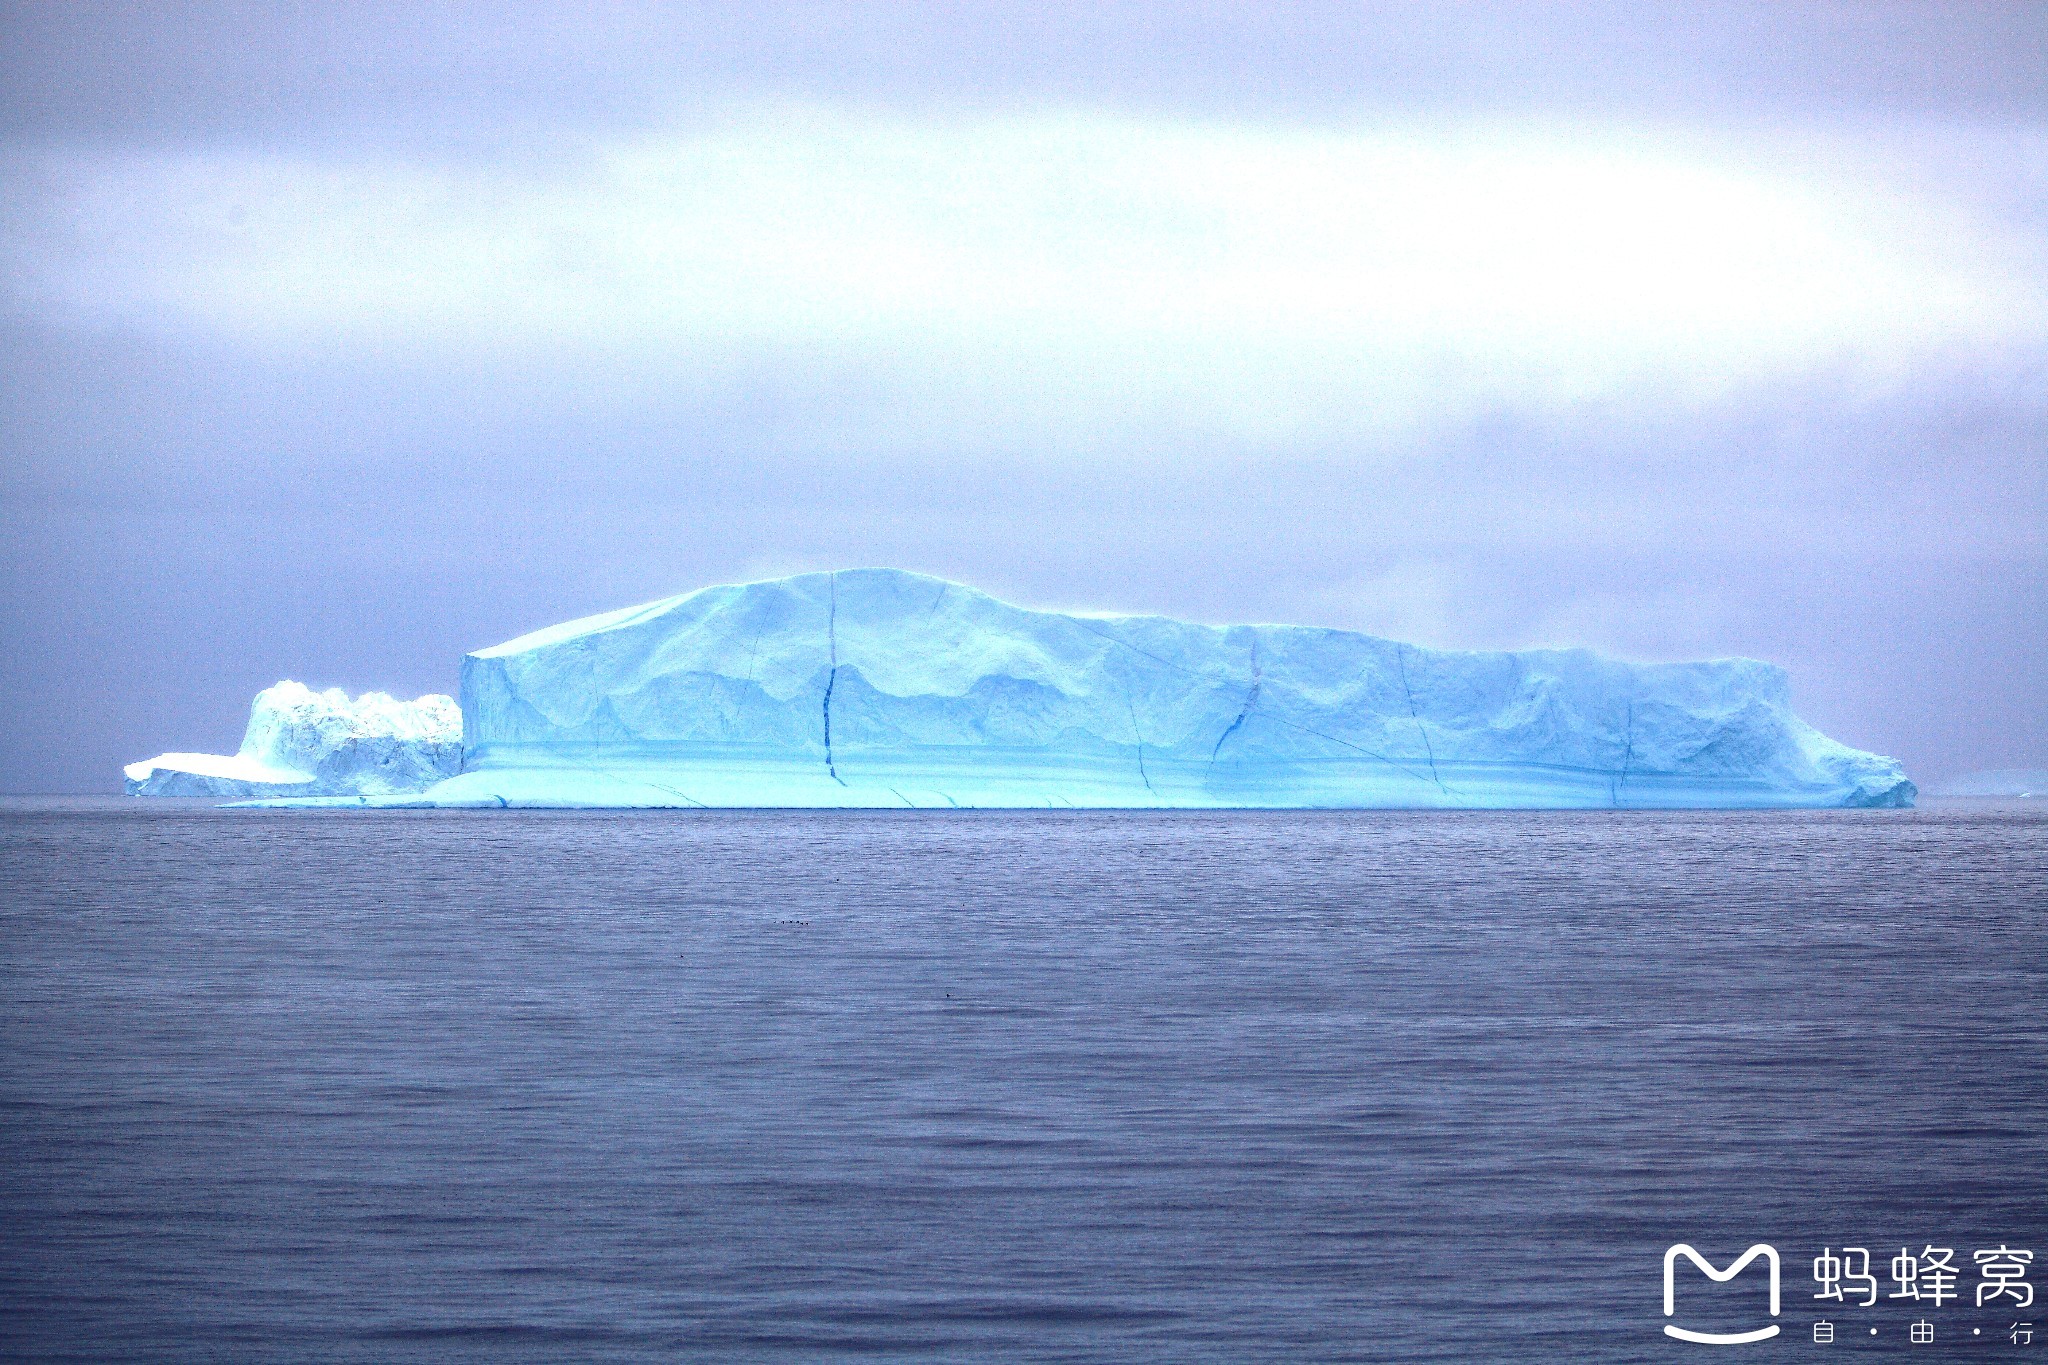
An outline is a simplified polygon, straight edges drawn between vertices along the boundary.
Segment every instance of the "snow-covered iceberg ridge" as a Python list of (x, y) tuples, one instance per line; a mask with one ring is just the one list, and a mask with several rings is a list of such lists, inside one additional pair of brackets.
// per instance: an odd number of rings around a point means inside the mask
[(169, 753), (124, 767), (125, 789), (129, 795), (231, 797), (374, 796), (417, 792), (462, 770), (462, 716), (453, 698), (436, 693), (406, 702), (376, 691), (352, 699), (339, 688), (318, 692), (287, 679), (257, 694), (240, 749), (235, 755)]
[(853, 570), (715, 588), (554, 626), (470, 655), (462, 663), (463, 770), (412, 801), (441, 806), (1300, 807), (1718, 807), (1910, 805), (1915, 791), (1896, 761), (1841, 746), (1791, 715), (1784, 670), (1749, 660), (1632, 666), (1577, 649), (1487, 653), (1423, 649), (1358, 633), (1294, 626), (1208, 626), (1149, 616), (1095, 616), (1020, 609), (955, 583), (894, 570)]

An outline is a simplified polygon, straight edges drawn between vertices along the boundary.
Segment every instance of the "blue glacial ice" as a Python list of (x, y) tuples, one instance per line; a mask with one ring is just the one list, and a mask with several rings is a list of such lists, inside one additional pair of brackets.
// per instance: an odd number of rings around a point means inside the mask
[(124, 767), (125, 789), (129, 795), (227, 797), (378, 796), (417, 791), (462, 770), (462, 717), (452, 697), (435, 694), (404, 702), (378, 691), (352, 698), (338, 688), (317, 692), (288, 679), (260, 692), (254, 700), (242, 745), (235, 755), (168, 753)]
[(399, 803), (445, 806), (1246, 807), (1722, 807), (1910, 805), (1915, 790), (1896, 761), (1839, 745), (1792, 715), (1784, 670), (1752, 660), (1630, 665), (1578, 649), (1478, 652), (1426, 649), (1354, 632), (1283, 625), (1209, 626), (1156, 617), (1023, 610), (958, 583), (873, 568), (718, 587), (547, 628), (466, 656), (462, 666), (463, 772)]

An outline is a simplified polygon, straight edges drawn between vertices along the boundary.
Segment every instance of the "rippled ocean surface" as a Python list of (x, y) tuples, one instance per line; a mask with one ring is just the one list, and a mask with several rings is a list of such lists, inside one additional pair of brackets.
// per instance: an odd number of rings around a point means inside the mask
[[(1625, 1360), (1719, 1358), (1662, 1337), (1661, 1255), (1684, 1240), (1721, 1265), (1758, 1240), (1784, 1254), (1784, 1334), (1752, 1355), (1901, 1354), (1916, 1317), (1973, 1358), (2026, 1360), (2006, 1321), (2048, 1325), (2048, 1294), (2027, 1312), (1949, 1305), (1815, 1306), (1810, 1261), (1826, 1246), (1869, 1246), (1878, 1276), (1901, 1244), (2033, 1249), (2035, 1284), (2048, 1280), (2048, 810), (1963, 802), (1897, 813), (226, 812), (174, 803), (13, 803), (0, 812), (0, 1353), (34, 1359), (357, 1359)], [(1750, 1273), (1724, 1287), (1685, 1280), (1691, 1325), (1769, 1323)], [(1834, 1349), (1810, 1341), (1819, 1316), (1843, 1327)]]

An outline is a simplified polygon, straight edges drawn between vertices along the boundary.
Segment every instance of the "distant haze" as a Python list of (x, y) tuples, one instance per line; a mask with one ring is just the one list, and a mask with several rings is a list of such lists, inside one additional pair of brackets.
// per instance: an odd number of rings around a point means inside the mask
[(890, 565), (950, 576), (1024, 604), (1340, 625), (1450, 648), (1579, 643), (1640, 660), (1746, 654), (1788, 665), (1801, 714), (1845, 742), (1899, 756), (1923, 784), (1975, 769), (2048, 767), (2048, 15), (2038, 4), (1136, 5), (1128, 4), (569, 6), (5, 5), (0, 40), (1, 790), (117, 791), (120, 763), (170, 749), (232, 751), (253, 693), (273, 681), (452, 692), (461, 653), (554, 621), (715, 583), (822, 567)]

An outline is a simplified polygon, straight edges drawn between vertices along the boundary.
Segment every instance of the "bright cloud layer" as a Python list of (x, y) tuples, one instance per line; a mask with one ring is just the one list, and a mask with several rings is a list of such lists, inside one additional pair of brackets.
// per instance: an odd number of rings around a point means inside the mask
[(1926, 195), (1883, 192), (1863, 165), (1839, 173), (1713, 156), (1675, 142), (1477, 127), (1336, 132), (1017, 115), (928, 126), (787, 111), (591, 149), (572, 162), (442, 165), (200, 152), (145, 158), (46, 158), (10, 192), (7, 272), (17, 308), (96, 325), (289, 343), (311, 337), (489, 353), (591, 346), (666, 355), (784, 347), (875, 352), (984, 373), (1010, 365), (1088, 383), (1180, 390), (1251, 389), (1312, 406), (1423, 403), (1451, 382), (1569, 400), (1641, 377), (1711, 388), (1847, 354), (1884, 366), (1931, 349), (2038, 337), (2042, 314), (2038, 243)]

